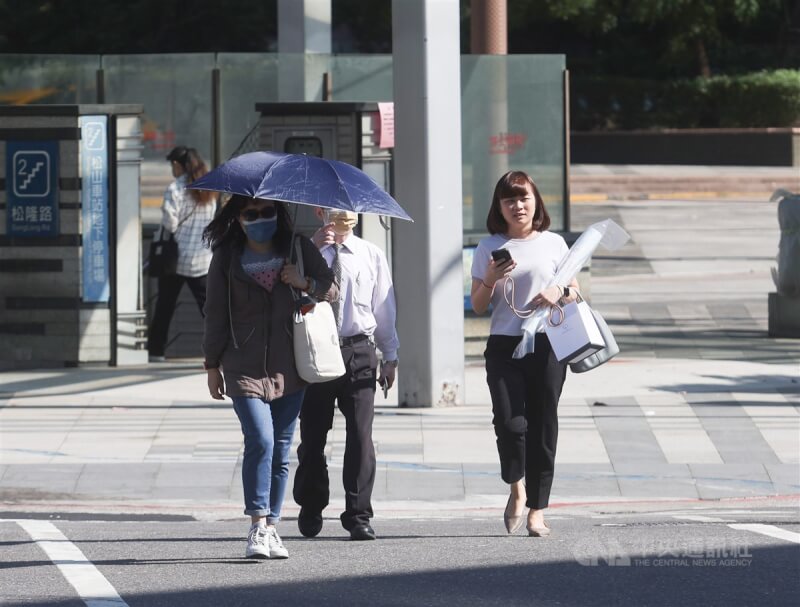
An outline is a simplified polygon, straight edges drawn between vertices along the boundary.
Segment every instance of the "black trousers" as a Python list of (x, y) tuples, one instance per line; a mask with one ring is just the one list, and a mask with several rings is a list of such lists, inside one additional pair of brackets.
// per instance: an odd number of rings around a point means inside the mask
[(166, 348), (170, 323), (173, 316), (178, 298), (184, 282), (188, 285), (197, 303), (202, 316), (206, 297), (206, 284), (207, 276), (189, 277), (177, 275), (158, 277), (158, 294), (154, 313), (148, 333), (148, 353), (152, 356), (163, 356)]
[(553, 479), (558, 430), (557, 407), (566, 375), (567, 363), (558, 363), (545, 334), (536, 334), (534, 352), (521, 359), (513, 359), (512, 354), (521, 337), (494, 335), (489, 337), (485, 354), (487, 379), (492, 401), (494, 425), (503, 481), (510, 484), (525, 478), (528, 508), (541, 509), (548, 506)]
[(332, 427), (335, 401), (346, 420), (346, 438), (343, 467), (343, 484), (345, 492), (345, 510), (340, 516), (343, 527), (348, 530), (360, 524), (367, 524), (373, 515), (371, 496), (375, 479), (376, 459), (372, 436), (377, 360), (375, 346), (371, 340), (365, 339), (341, 348), (347, 371), (344, 376), (333, 381), (310, 385), (306, 390), (300, 414), (300, 444), (297, 452), (299, 463), (294, 477), (293, 496), (298, 505), (313, 512), (321, 512), (328, 505), (330, 496), (328, 470), (324, 451), (328, 432)]

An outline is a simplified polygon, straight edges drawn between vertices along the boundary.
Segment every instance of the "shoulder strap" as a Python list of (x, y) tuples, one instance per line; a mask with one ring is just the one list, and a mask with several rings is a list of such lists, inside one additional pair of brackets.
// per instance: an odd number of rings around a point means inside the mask
[(303, 276), (305, 275), (303, 263), (303, 259), (301, 242), (300, 238), (296, 238), (295, 240), (296, 262), (300, 275)]
[(195, 200), (193, 205), (192, 210), (189, 215), (187, 215), (184, 219), (179, 222), (177, 228), (176, 227), (176, 232), (179, 227), (189, 219), (191, 218), (195, 211), (197, 207), (197, 200), (196, 202)]
[[(302, 251), (301, 242), (300, 238), (295, 237), (294, 244), (294, 248), (296, 255), (296, 264), (299, 272), (301, 276), (305, 276)], [(301, 296), (299, 292), (293, 287), (290, 288), (294, 300), (298, 300)]]
[[(170, 236), (169, 237), (170, 241), (174, 239), (174, 234), (176, 234), (181, 225), (191, 218), (195, 211), (197, 207), (197, 202), (194, 200), (194, 204), (190, 213), (190, 214), (180, 221), (176, 227), (176, 233), (169, 232)], [(160, 227), (160, 233), (159, 240), (164, 240), (164, 235), (165, 229), (162, 223)]]

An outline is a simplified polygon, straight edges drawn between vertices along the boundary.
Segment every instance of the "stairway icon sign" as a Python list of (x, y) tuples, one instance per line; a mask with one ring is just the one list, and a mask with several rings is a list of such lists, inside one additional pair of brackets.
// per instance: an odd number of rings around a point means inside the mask
[(13, 154), (13, 171), (12, 182), (14, 195), (21, 198), (36, 198), (47, 197), (50, 193), (50, 184), (51, 158), (47, 152), (39, 150), (19, 150)]
[(104, 122), (91, 121), (83, 124), (82, 129), (82, 140), (84, 141), (85, 149), (88, 151), (101, 151), (105, 149), (105, 140), (106, 134)]

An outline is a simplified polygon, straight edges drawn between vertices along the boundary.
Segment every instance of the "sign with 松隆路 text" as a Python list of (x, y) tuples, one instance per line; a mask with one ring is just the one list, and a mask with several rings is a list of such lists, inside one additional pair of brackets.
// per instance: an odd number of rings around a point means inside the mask
[(53, 237), (59, 235), (58, 194), (58, 141), (6, 141), (6, 148), (7, 235), (11, 237)]

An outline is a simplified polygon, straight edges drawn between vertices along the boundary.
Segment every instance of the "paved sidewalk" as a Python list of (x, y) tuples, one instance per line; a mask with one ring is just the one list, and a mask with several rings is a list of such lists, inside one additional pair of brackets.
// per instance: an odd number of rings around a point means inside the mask
[(570, 166), (571, 202), (615, 200), (675, 200), (744, 197), (768, 199), (775, 190), (780, 188), (800, 192), (800, 167), (707, 166), (683, 165), (612, 165), (580, 164)]
[[(775, 203), (746, 201), (664, 202), (644, 201), (574, 205), (576, 230), (600, 218), (613, 217), (631, 232), (634, 241), (616, 254), (599, 252), (592, 263), (592, 304), (606, 316), (624, 352), (612, 362), (588, 374), (568, 376), (560, 408), (560, 435), (553, 503), (800, 495), (800, 342), (766, 337), (766, 293), (772, 290), (769, 268), (775, 264), (778, 236)], [(241, 511), (241, 435), (231, 405), (209, 400), (198, 360), (128, 369), (88, 368), (0, 373), (0, 509), (7, 511), (155, 510), (211, 518), (237, 517)], [(446, 409), (400, 409), (394, 395), (377, 403), (375, 434), (379, 467), (374, 497), (378, 516), (412, 511), (498, 509), (504, 506), (508, 490), (499, 478), (488, 394), (480, 361), (470, 362), (465, 375), (466, 404)], [(328, 515), (337, 515), (343, 500), (338, 479), (344, 442), (343, 419), (338, 415), (329, 442), (333, 496)], [(288, 495), (285, 514), (296, 514), (296, 507)]]
[[(573, 202), (608, 200), (677, 199), (715, 198), (747, 195), (766, 199), (777, 187), (800, 192), (800, 167), (716, 166), (680, 165), (622, 165), (574, 164), (570, 167), (571, 198)], [(144, 162), (142, 166), (142, 203), (145, 220), (157, 223), (160, 217), (159, 210), (165, 189), (172, 180), (167, 163)]]

